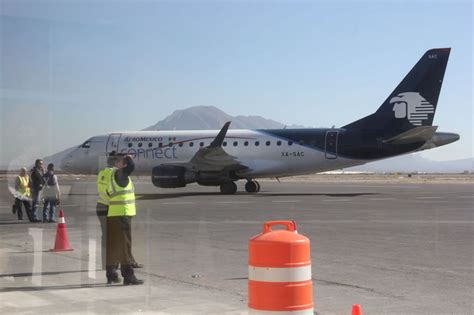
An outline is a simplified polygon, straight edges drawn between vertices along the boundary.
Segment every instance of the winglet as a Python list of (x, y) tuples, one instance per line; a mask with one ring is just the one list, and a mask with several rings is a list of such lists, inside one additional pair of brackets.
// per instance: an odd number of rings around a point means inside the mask
[(231, 122), (229, 121), (227, 122), (226, 122), (216, 137), (209, 146), (210, 148), (221, 147), (227, 132)]

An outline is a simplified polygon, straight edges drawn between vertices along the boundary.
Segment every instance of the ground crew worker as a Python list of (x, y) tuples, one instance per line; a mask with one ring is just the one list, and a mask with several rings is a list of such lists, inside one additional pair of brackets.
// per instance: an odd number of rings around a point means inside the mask
[(134, 261), (131, 246), (131, 227), (132, 219), (136, 214), (134, 186), (129, 176), (133, 172), (135, 165), (131, 156), (117, 156), (107, 190), (109, 197), (109, 205), (107, 217), (107, 259), (106, 274), (108, 282), (118, 282), (117, 268), (120, 263), (121, 274), (124, 279), (123, 285), (140, 285), (145, 281), (137, 279), (134, 273), (133, 265)]
[[(108, 208), (110, 200), (107, 190), (112, 174), (113, 170), (113, 166), (115, 163), (115, 150), (109, 154), (107, 161), (107, 167), (101, 170), (98, 175), (97, 180), (97, 187), (99, 199), (98, 199), (96, 207), (96, 213), (98, 217), (101, 229), (101, 245), (102, 269), (106, 269), (106, 254), (107, 246), (106, 248), (107, 230), (107, 218)], [(107, 280), (109, 284), (120, 282), (119, 281), (118, 277), (113, 277)]]
[(13, 206), (13, 214), (17, 213), (18, 220), (23, 220), (22, 204), (23, 204), (27, 216), (30, 221), (34, 223), (34, 219), (31, 212), (31, 207), (30, 200), (31, 196), (30, 185), (30, 178), (27, 173), (27, 169), (23, 166), (20, 170), (20, 173), (17, 177), (15, 183), (15, 202)]

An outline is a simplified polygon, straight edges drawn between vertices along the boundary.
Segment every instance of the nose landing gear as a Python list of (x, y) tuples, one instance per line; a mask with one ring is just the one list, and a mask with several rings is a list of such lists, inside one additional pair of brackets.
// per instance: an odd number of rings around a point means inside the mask
[(260, 185), (257, 181), (253, 180), (248, 180), (246, 184), (245, 183), (245, 188), (246, 192), (251, 193), (255, 193), (260, 191)]

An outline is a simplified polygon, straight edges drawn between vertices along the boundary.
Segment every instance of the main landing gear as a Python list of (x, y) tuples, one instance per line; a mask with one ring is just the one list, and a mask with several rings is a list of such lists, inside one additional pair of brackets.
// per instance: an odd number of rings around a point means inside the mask
[(228, 181), (230, 182), (225, 182), (220, 185), (220, 192), (223, 194), (235, 194), (237, 190), (237, 185), (234, 183), (236, 182)]
[[(226, 182), (225, 182), (220, 185), (220, 192), (223, 194), (235, 194), (237, 191), (237, 186), (235, 182), (230, 181)], [(253, 180), (248, 180), (246, 184), (245, 183), (245, 188), (246, 192), (251, 193), (256, 193), (260, 191), (260, 185), (257, 181)]]
[(253, 180), (248, 180), (246, 184), (245, 183), (245, 188), (246, 192), (251, 193), (255, 193), (260, 191), (260, 185), (257, 181)]

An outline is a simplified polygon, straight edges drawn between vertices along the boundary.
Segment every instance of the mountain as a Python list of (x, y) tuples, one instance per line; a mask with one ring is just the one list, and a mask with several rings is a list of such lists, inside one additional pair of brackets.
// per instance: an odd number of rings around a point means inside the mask
[(230, 126), (231, 129), (278, 129), (286, 127), (283, 123), (278, 122), (258, 116), (232, 116), (213, 106), (196, 106), (181, 110), (176, 110), (169, 116), (155, 124), (142, 130), (211, 130), (220, 129), (226, 121), (231, 121), (232, 122)]

